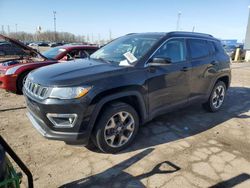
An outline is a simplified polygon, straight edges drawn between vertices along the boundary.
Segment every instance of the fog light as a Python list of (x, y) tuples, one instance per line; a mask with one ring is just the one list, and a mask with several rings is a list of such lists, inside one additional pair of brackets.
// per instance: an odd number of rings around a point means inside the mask
[(74, 127), (75, 124), (77, 119), (77, 114), (62, 114), (48, 113), (47, 115), (48, 119), (52, 122), (55, 127), (62, 128), (70, 128)]

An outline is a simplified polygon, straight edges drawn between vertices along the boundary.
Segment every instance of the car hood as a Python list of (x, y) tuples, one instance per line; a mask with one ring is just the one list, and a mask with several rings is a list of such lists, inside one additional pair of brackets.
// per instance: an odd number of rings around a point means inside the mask
[(37, 65), (39, 67), (44, 65), (53, 63), (57, 63), (57, 61), (53, 60), (35, 61), (37, 60), (8, 60), (10, 61), (6, 61), (2, 63), (0, 63), (0, 69), (1, 71), (5, 71), (9, 69), (13, 69), (17, 70), (19, 68), (23, 67), (32, 66), (32, 68), (37, 67), (33, 65)]
[(58, 86), (58, 87), (63, 86), (77, 86), (82, 84), (86, 84), (88, 82), (100, 79), (104, 79), (108, 76), (119, 74), (127, 68), (125, 67), (117, 66), (110, 64), (104, 62), (100, 60), (87, 59), (83, 59), (79, 61), (79, 60), (62, 63), (55, 64), (40, 68), (31, 72), (27, 79), (31, 80), (31, 81), (41, 85), (49, 87)]
[(22, 49), (28, 54), (31, 56), (39, 56), (44, 59), (48, 59), (40, 53), (34, 49), (28, 46), (27, 46), (21, 42), (17, 40), (7, 37), (1, 34), (0, 33), (0, 38), (13, 44), (20, 47)]

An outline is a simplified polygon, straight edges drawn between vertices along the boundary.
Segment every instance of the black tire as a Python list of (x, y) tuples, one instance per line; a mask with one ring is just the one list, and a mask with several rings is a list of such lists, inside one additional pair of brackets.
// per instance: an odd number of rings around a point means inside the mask
[(22, 93), (24, 78), (25, 80), (29, 72), (25, 72), (23, 73), (18, 77), (17, 82), (17, 89), (16, 93), (20, 95), (24, 94), (23, 93), (23, 91)]
[[(119, 102), (115, 103), (114, 103), (107, 105), (102, 114), (100, 114), (99, 119), (96, 124), (93, 132), (92, 137), (93, 142), (102, 152), (109, 153), (116, 153), (124, 149), (130, 145), (134, 139), (138, 131), (139, 127), (139, 118), (137, 113), (134, 108), (129, 105), (125, 103)], [(126, 117), (130, 119), (132, 123), (133, 121), (133, 131), (129, 131), (124, 128), (125, 129), (120, 131), (123, 132), (116, 135), (118, 133), (113, 133), (111, 134), (116, 136), (115, 137), (112, 142), (113, 143), (115, 143), (116, 139), (120, 143), (121, 140), (120, 135), (124, 136), (125, 131), (131, 132), (130, 133), (128, 137), (129, 137), (123, 145), (115, 147), (110, 146), (110, 144), (112, 143), (108, 143), (107, 138), (105, 140), (107, 129), (105, 132), (105, 128), (107, 128), (108, 124), (111, 120), (112, 117), (114, 121), (118, 116), (120, 119), (120, 115), (117, 114), (124, 113), (130, 114)], [(119, 120), (117, 124), (115, 123), (116, 127), (123, 127), (121, 126), (128, 127), (124, 125), (126, 120), (124, 120), (121, 124)], [(119, 131), (118, 128), (109, 128), (110, 130), (113, 129), (113, 132)]]
[[(210, 112), (216, 112), (220, 110), (223, 105), (226, 93), (227, 88), (226, 87), (225, 83), (222, 81), (218, 81), (215, 85), (211, 93), (207, 102), (203, 104), (204, 109)], [(214, 96), (215, 93), (218, 88), (222, 88), (221, 87), (223, 88), (224, 92), (223, 100), (222, 98), (219, 103), (219, 104), (221, 104), (216, 107), (215, 102), (218, 103), (218, 101), (214, 101), (215, 97)], [(220, 95), (218, 99), (221, 98)]]

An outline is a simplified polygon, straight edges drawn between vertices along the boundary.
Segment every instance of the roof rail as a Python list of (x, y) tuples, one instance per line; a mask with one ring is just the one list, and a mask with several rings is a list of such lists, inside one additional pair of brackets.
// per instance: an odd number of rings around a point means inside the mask
[(125, 34), (128, 35), (137, 34), (135, 33), (127, 33), (129, 34)]
[(213, 35), (204, 33), (195, 32), (181, 31), (173, 31), (168, 33), (169, 34), (189, 34), (198, 35), (202, 36), (213, 37)]

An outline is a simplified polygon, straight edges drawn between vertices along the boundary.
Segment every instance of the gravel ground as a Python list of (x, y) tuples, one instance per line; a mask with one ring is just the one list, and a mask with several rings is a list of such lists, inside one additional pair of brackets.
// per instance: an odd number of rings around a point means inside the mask
[[(100, 153), (93, 148), (89, 149), (79, 146), (70, 146), (58, 141), (51, 141), (44, 138), (34, 129), (25, 115), (26, 111), (24, 98), (1, 90), (0, 95), (0, 133), (23, 160), (33, 173), (35, 187), (41, 188), (56, 187), (150, 187), (211, 187), (250, 187), (250, 64), (246, 63), (233, 64), (232, 74), (233, 78), (231, 87), (228, 92), (223, 110), (217, 113), (209, 113), (203, 110), (199, 104), (161, 116), (150, 122), (140, 129), (139, 135), (132, 146), (121, 153), (114, 155)], [(22, 187), (26, 186), (25, 179)]]

